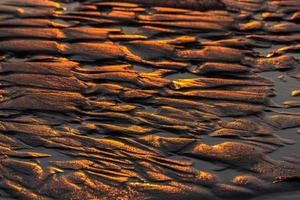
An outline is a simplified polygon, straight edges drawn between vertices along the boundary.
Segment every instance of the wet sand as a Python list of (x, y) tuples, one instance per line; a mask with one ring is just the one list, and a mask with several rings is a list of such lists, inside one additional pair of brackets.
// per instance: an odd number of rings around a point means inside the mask
[(90, 0), (3, 0), (0, 4), (0, 199), (79, 199), (83, 200), (96, 199), (102, 200), (133, 199), (137, 200), (170, 198), (178, 200), (275, 199), (299, 199), (300, 157), (299, 150), (300, 146), (300, 45), (300, 5), (298, 0), (146, 0), (120, 0), (116, 1)]

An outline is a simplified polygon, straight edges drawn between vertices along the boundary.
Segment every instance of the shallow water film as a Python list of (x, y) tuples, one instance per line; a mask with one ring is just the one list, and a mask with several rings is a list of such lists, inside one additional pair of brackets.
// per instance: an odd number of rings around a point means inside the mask
[(164, 199), (183, 200), (231, 200), (240, 199), (266, 200), (295, 200), (300, 198), (300, 0), (43, 0), (0, 0), (0, 199), (43, 200), (156, 200)]

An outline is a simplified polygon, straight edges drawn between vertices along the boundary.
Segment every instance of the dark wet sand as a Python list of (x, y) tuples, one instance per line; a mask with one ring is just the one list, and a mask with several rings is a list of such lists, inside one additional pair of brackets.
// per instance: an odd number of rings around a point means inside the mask
[(0, 6), (0, 199), (34, 199), (129, 200), (163, 199), (190, 200), (263, 199), (286, 200), (299, 199), (300, 157), (300, 84), (300, 5), (298, 0), (119, 0), (112, 1), (90, 0), (2, 0)]

